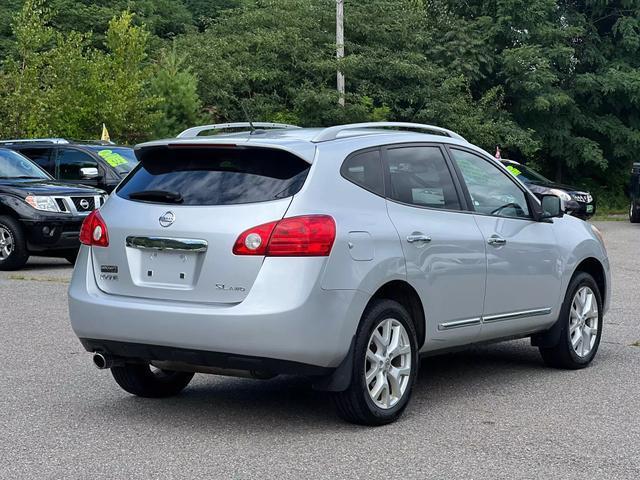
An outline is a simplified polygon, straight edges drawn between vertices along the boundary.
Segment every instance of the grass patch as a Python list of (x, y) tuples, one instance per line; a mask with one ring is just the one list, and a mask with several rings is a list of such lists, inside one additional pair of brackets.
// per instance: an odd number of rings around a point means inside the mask
[(638, 340), (634, 342), (630, 345), (636, 347), (640, 347), (640, 340)]
[(628, 214), (608, 214), (604, 213), (602, 214), (597, 214), (588, 220), (591, 221), (616, 221), (620, 222), (624, 221), (627, 222), (629, 221)]
[(628, 210), (624, 210), (620, 209), (603, 207), (604, 208), (599, 208), (595, 215), (589, 220), (594, 221), (629, 221)]
[(44, 277), (30, 276), (19, 274), (11, 274), (6, 277), (10, 280), (25, 281), (43, 282), (60, 283), (69, 283), (68, 279), (56, 277)]

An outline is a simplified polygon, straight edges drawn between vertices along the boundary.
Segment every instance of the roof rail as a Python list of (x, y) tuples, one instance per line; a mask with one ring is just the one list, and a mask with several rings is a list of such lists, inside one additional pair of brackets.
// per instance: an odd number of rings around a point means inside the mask
[(0, 144), (19, 144), (40, 143), (68, 144), (70, 142), (62, 138), (37, 138), (35, 139), (20, 139), (0, 140)]
[(201, 132), (211, 130), (226, 130), (231, 129), (246, 128), (250, 129), (254, 127), (261, 129), (276, 129), (301, 128), (301, 127), (293, 125), (279, 123), (259, 122), (237, 122), (235, 123), (228, 123), (205, 125), (198, 126), (187, 129), (177, 135), (177, 138), (186, 138), (198, 136)]
[(73, 139), (69, 139), (69, 143), (82, 144), (87, 145), (108, 146), (112, 146), (116, 145), (113, 141), (107, 140), (93, 140)]
[(455, 139), (461, 140), (466, 142), (466, 139), (460, 135), (450, 130), (435, 126), (415, 123), (401, 122), (368, 122), (366, 123), (359, 123), (343, 125), (325, 128), (312, 139), (312, 142), (317, 143), (329, 141), (336, 139), (341, 132), (349, 130), (354, 130), (372, 128), (397, 128), (421, 130), (440, 133)]

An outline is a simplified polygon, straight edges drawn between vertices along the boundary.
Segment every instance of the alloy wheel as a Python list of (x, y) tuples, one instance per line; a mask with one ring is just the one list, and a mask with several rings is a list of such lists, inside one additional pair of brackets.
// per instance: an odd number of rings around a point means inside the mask
[(590, 287), (586, 286), (582, 286), (575, 294), (571, 306), (569, 332), (571, 344), (574, 351), (579, 357), (586, 357), (592, 350), (596, 342), (599, 323), (599, 313), (597, 300), (594, 293)]
[(412, 365), (412, 356), (410, 339), (405, 327), (396, 319), (389, 318), (380, 322), (370, 336), (366, 353), (365, 366), (365, 380), (370, 398), (378, 408), (387, 409), (394, 407), (402, 398), (406, 391), (409, 384)]
[(14, 242), (13, 237), (10, 231), (4, 226), (0, 225), (0, 260), (5, 260), (12, 254), (14, 247)]

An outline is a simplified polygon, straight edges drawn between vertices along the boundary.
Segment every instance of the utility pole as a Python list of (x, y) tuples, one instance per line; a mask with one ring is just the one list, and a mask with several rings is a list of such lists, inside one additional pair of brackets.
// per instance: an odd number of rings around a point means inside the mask
[[(344, 58), (344, 0), (336, 0), (336, 40), (337, 54), (336, 54), (338, 61)], [(339, 95), (339, 102), (340, 106), (345, 106), (345, 79), (344, 75), (338, 67), (337, 76), (337, 88)]]

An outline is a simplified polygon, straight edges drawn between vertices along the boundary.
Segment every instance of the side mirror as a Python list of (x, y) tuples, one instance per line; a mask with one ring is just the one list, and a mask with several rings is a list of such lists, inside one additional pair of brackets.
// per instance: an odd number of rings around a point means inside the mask
[(564, 208), (562, 200), (558, 197), (554, 195), (541, 195), (541, 206), (542, 210), (540, 220), (552, 218), (561, 218), (564, 214)]
[(83, 179), (94, 179), (98, 178), (99, 174), (99, 172), (97, 168), (93, 167), (83, 167), (85, 168), (80, 168), (80, 173)]

